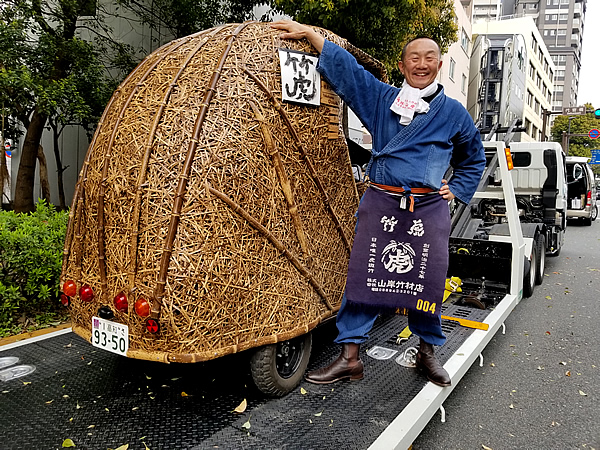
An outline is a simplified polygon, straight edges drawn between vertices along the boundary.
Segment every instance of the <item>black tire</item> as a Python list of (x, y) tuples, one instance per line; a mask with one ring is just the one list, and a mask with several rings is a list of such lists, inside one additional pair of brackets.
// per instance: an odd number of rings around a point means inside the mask
[(545, 261), (546, 252), (545, 249), (545, 235), (541, 234), (536, 235), (534, 243), (537, 254), (537, 265), (535, 277), (535, 285), (541, 285), (544, 279)]
[(599, 208), (597, 204), (593, 207), (591, 218), (592, 221), (595, 221), (597, 219), (598, 215), (598, 208)]
[(531, 259), (528, 262), (526, 259), (524, 266), (523, 290), (523, 297), (528, 298), (532, 296), (535, 286), (535, 275), (537, 264), (536, 257), (535, 244), (533, 249), (532, 247)]
[(251, 372), (254, 383), (261, 392), (274, 397), (280, 397), (292, 391), (301, 381), (309, 361), (312, 344), (312, 337), (311, 332), (296, 338), (264, 346), (257, 349), (251, 358), (250, 363)]

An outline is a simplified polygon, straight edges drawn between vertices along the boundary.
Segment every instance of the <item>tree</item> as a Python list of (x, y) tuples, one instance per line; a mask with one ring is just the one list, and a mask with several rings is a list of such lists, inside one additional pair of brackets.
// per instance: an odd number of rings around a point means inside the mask
[(422, 36), (431, 37), (439, 43), (444, 52), (451, 43), (457, 41), (457, 28), (453, 0), (381, 0), (375, 1), (353, 0), (272, 0), (273, 5), (300, 22), (325, 28), (345, 38), (352, 44), (378, 59), (385, 65), (391, 80), (397, 84), (403, 79), (397, 66), (403, 46), (412, 38)]
[[(34, 178), (42, 134), (50, 118), (55, 125), (66, 125), (67, 121), (73, 120), (89, 129), (93, 127), (110, 95), (114, 83), (105, 71), (99, 55), (91, 42), (87, 42), (78, 37), (78, 28), (84, 23), (78, 20), (84, 13), (85, 2), (74, 0), (59, 0), (54, 2), (6, 0), (0, 9), (0, 40), (3, 50), (0, 60), (0, 99), (8, 116), (14, 121), (21, 125), (25, 134), (16, 181), (14, 208), (16, 212), (31, 212), (34, 208)], [(62, 166), (58, 157), (57, 166), (61, 172)]]
[(205, 29), (213, 28), (217, 24), (242, 22), (253, 17), (253, 11), (256, 6), (266, 3), (266, 0), (153, 0), (150, 6), (145, 0), (120, 0), (119, 3), (124, 7), (134, 12), (144, 24), (155, 30), (167, 30), (175, 38), (183, 37)]
[(600, 142), (596, 139), (589, 139), (588, 134), (591, 129), (598, 129), (600, 125), (600, 121), (595, 118), (593, 113), (594, 109), (590, 103), (585, 105), (588, 113), (584, 115), (571, 116), (561, 115), (556, 117), (551, 130), (553, 141), (562, 142), (563, 131), (568, 133), (569, 129), (569, 118), (570, 120), (570, 134), (581, 134), (585, 136), (570, 136), (569, 141), (568, 149), (565, 149), (566, 154), (570, 156), (578, 156), (591, 157), (591, 150), (596, 149), (600, 149)]

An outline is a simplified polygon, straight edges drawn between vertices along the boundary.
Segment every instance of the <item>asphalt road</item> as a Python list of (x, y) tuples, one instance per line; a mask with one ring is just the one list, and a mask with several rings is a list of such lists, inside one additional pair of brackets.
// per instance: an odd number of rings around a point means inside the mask
[(566, 242), (559, 257), (547, 257), (543, 284), (536, 287), (532, 297), (522, 300), (506, 321), (506, 334), (498, 333), (483, 351), (483, 367), (476, 361), (444, 404), (447, 422), (441, 423), (439, 411), (413, 444), (413, 450), (540, 449), (564, 450), (571, 449), (600, 450), (600, 350), (599, 341), (600, 321), (600, 220), (589, 226), (570, 223), (566, 234)]

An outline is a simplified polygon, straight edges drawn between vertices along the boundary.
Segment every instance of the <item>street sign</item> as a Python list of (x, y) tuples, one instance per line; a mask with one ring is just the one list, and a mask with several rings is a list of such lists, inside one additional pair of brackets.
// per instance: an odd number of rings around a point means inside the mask
[(562, 111), (564, 116), (565, 115), (585, 115), (586, 113), (586, 106), (576, 106), (574, 107), (563, 107)]
[(600, 131), (597, 129), (591, 129), (588, 134), (589, 138), (594, 139), (598, 139), (596, 138), (600, 137)]
[(591, 151), (591, 159), (589, 163), (590, 164), (600, 164), (600, 149), (596, 149)]

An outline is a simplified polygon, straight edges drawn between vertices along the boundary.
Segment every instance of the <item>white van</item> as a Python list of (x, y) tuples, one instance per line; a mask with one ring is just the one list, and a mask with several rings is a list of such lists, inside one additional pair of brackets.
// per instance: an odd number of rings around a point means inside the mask
[(598, 214), (596, 188), (593, 171), (588, 163), (590, 158), (584, 157), (570, 156), (566, 158), (567, 174), (568, 202), (567, 219), (573, 219), (577, 218), (582, 220), (583, 225), (590, 225), (596, 219)]

